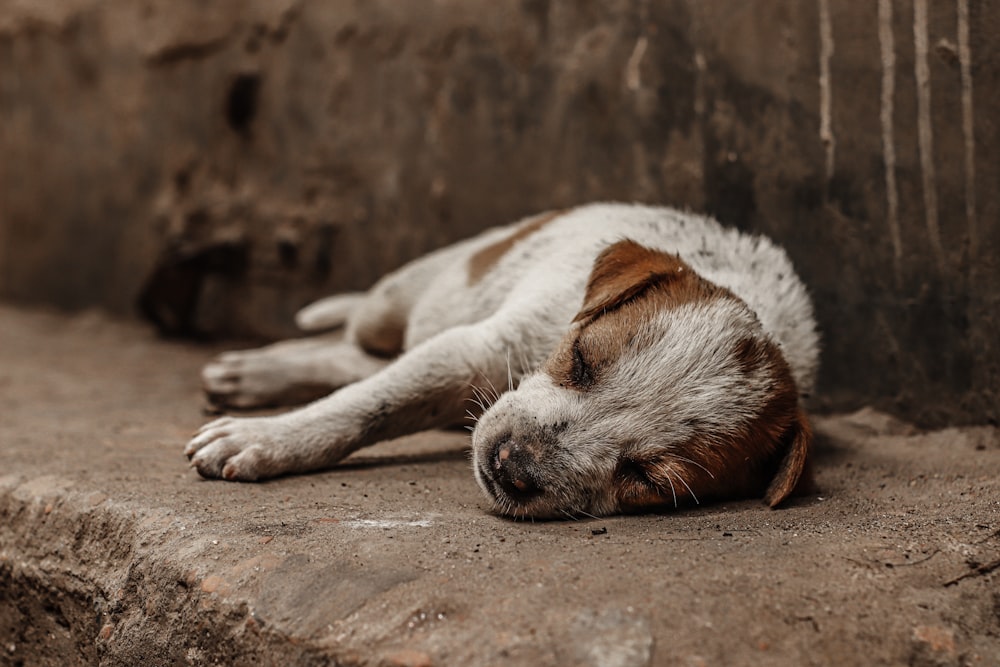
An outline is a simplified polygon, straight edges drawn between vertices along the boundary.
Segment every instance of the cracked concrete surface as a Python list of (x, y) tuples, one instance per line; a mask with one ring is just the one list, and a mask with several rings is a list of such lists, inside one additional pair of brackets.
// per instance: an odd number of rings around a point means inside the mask
[(817, 418), (819, 492), (775, 512), (754, 501), (724, 503), (681, 512), (572, 522), (522, 523), (491, 516), (469, 472), (464, 433), (430, 433), (378, 446), (328, 472), (253, 485), (203, 481), (188, 469), (181, 451), (188, 435), (204, 421), (196, 371), (217, 350), (159, 341), (144, 328), (87, 314), (70, 317), (0, 306), (0, 665), (133, 665), (236, 664), (375, 665), (992, 665), (1000, 655), (1000, 436), (994, 427), (965, 427), (926, 433), (875, 411)]

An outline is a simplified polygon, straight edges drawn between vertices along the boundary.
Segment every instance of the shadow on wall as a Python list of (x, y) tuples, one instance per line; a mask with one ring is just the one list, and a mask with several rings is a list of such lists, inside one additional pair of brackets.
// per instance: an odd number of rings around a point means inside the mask
[(836, 409), (870, 402), (926, 424), (998, 419), (1000, 358), (997, 352), (998, 213), (995, 109), (1000, 101), (1000, 7), (980, 0), (880, 0), (870, 3), (829, 0), (550, 2), (315, 2), (147, 2), (69, 0), (0, 6), (0, 295), (23, 301), (131, 312), (135, 303), (167, 332), (186, 335), (287, 335), (295, 309), (325, 292), (367, 287), (381, 274), (434, 247), (528, 213), (602, 199), (663, 203), (710, 212), (729, 224), (770, 234), (787, 247), (814, 293), (826, 343), (821, 400)]

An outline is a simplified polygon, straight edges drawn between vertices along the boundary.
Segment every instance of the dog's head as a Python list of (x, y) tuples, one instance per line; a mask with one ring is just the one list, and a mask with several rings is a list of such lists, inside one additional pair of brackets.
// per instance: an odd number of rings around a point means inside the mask
[(582, 307), (565, 337), (543, 367), (524, 378), (516, 390), (506, 393), (483, 415), (472, 436), (476, 479), (504, 515), (531, 517), (596, 515), (699, 503), (708, 498), (762, 496), (774, 507), (808, 477), (807, 458), (812, 433), (800, 408), (794, 379), (776, 343), (765, 333), (751, 309), (732, 293), (703, 279), (678, 257), (623, 240), (606, 249), (595, 261)]

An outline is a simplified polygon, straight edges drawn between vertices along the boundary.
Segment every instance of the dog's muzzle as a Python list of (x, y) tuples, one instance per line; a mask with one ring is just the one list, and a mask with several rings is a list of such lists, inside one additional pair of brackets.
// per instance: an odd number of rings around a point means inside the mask
[(511, 500), (517, 503), (525, 503), (545, 492), (535, 471), (538, 462), (530, 447), (510, 437), (506, 436), (497, 440), (489, 449), (489, 453), (481, 467), (484, 477), (488, 482), (489, 490), (496, 496), (497, 487)]

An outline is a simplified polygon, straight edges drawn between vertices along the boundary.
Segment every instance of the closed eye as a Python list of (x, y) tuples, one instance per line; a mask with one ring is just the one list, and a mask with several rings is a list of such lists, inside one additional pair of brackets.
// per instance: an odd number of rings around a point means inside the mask
[(618, 461), (617, 473), (618, 477), (626, 481), (637, 482), (648, 487), (655, 487), (657, 486), (649, 476), (645, 468), (640, 462), (628, 457), (623, 457)]
[(585, 358), (582, 352), (579, 340), (574, 343), (572, 350), (572, 364), (569, 379), (572, 385), (579, 388), (588, 388), (594, 383), (594, 374), (592, 369)]

